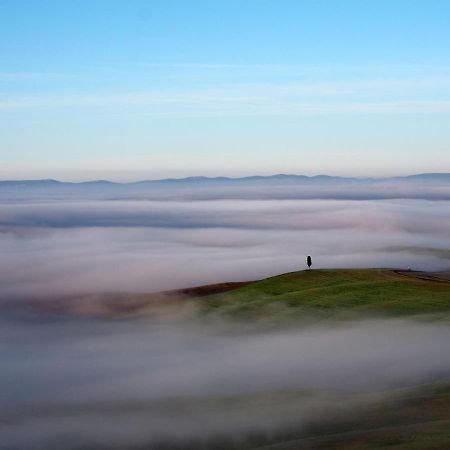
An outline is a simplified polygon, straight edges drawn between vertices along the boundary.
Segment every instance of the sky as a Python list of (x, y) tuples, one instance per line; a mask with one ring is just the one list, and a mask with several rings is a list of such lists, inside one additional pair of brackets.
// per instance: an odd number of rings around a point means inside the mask
[(450, 3), (446, 0), (366, 0), (341, 0), (153, 1), (131, 0), (88, 1), (0, 0), (0, 179), (53, 178), (72, 181), (103, 178), (120, 181), (197, 175), (232, 176), (282, 173), (381, 176), (450, 171)]

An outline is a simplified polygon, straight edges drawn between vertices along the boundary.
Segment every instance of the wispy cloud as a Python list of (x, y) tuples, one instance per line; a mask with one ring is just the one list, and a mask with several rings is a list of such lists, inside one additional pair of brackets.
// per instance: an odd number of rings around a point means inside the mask
[(40, 80), (53, 79), (68, 78), (74, 76), (66, 73), (48, 72), (0, 72), (0, 80), (6, 80), (10, 81), (21, 80)]
[(450, 113), (450, 78), (437, 79), (379, 79), (358, 81), (289, 83), (285, 84), (255, 84), (225, 85), (209, 88), (197, 89), (147, 90), (131, 92), (118, 92), (102, 94), (85, 93), (62, 95), (35, 96), (4, 98), (0, 102), (0, 110), (24, 110), (28, 109), (61, 108), (136, 107), (149, 114), (160, 115), (221, 115), (225, 116), (242, 115), (296, 115), (368, 113), (373, 114)]

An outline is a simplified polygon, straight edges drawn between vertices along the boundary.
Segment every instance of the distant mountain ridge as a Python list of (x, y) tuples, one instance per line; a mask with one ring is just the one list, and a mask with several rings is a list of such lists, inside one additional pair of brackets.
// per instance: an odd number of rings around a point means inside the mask
[(128, 186), (150, 184), (164, 184), (171, 183), (175, 184), (184, 183), (227, 183), (272, 182), (276, 181), (281, 182), (365, 182), (413, 181), (427, 181), (450, 182), (450, 173), (421, 173), (406, 176), (386, 177), (381, 178), (369, 177), (365, 178), (332, 176), (322, 174), (311, 176), (291, 174), (279, 174), (264, 176), (258, 175), (242, 177), (218, 177), (196, 176), (181, 178), (170, 178), (150, 180), (144, 180), (129, 182), (120, 182), (105, 180), (96, 180), (76, 182), (63, 181), (52, 179), (4, 180), (0, 180), (0, 187), (4, 186), (17, 187), (25, 186), (44, 187), (81, 186)]
[(238, 178), (197, 176), (182, 178), (173, 178), (127, 182), (116, 182), (105, 180), (97, 180), (77, 182), (66, 182), (53, 179), (29, 180), (10, 180), (0, 181), (0, 200), (4, 203), (16, 201), (28, 202), (34, 200), (42, 201), (65, 200), (150, 200), (158, 201), (211, 200), (278, 200), (321, 199), (350, 200), (398, 199), (450, 200), (450, 173), (424, 173), (407, 176), (384, 178), (363, 178), (320, 175), (313, 176), (286, 174), (279, 174), (268, 176), (251, 176)]

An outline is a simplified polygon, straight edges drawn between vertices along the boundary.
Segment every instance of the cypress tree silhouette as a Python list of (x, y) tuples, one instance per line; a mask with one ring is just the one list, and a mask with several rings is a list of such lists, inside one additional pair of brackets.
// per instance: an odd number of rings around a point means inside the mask
[(309, 270), (312, 264), (312, 260), (311, 256), (308, 255), (307, 258), (307, 262), (308, 268)]

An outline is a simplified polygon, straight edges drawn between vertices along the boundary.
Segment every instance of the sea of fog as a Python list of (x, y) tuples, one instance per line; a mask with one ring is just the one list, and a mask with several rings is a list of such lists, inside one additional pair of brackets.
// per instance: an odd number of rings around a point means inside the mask
[(307, 254), (313, 257), (313, 267), (389, 267), (447, 271), (450, 265), (450, 210), (448, 201), (417, 199), (354, 200), (280, 199), (226, 199), (192, 200), (63, 198), (36, 197), (0, 200), (0, 306), (4, 306), (0, 320), (0, 450), (193, 449), (210, 449), (208, 441), (226, 439), (238, 440), (255, 434), (268, 436), (291, 429), (300, 430), (328, 418), (353, 413), (379, 399), (395, 396), (395, 390), (450, 379), (450, 327), (426, 322), (383, 320), (335, 325), (303, 325), (284, 330), (259, 330), (229, 323), (200, 323), (194, 318), (116, 320), (71, 317), (19, 311), (21, 306), (31, 301), (98, 293), (151, 292), (226, 281), (250, 280), (304, 268)]
[(182, 321), (104, 320), (34, 317), (20, 318), (4, 316), (0, 319), (0, 450), (135, 450), (235, 448), (230, 444), (214, 447), (213, 442), (238, 442), (250, 436), (269, 439), (295, 430), (297, 434), (324, 422), (358, 415), (359, 411), (388, 399), (401, 398), (402, 391), (424, 383), (433, 383), (450, 379), (450, 328), (444, 324), (395, 320), (369, 320), (329, 325), (301, 325), (282, 330), (249, 330), (246, 326), (227, 323), (204, 324), (191, 320)]
[(227, 281), (250, 280), (305, 268), (306, 255), (312, 255), (314, 267), (375, 267), (410, 268), (420, 270), (447, 270), (450, 266), (450, 202), (442, 200), (397, 199), (385, 200), (244, 200), (164, 201), (139, 199), (121, 200), (54, 199), (50, 198), (0, 201), (0, 299), (4, 300), (106, 292), (150, 292)]

